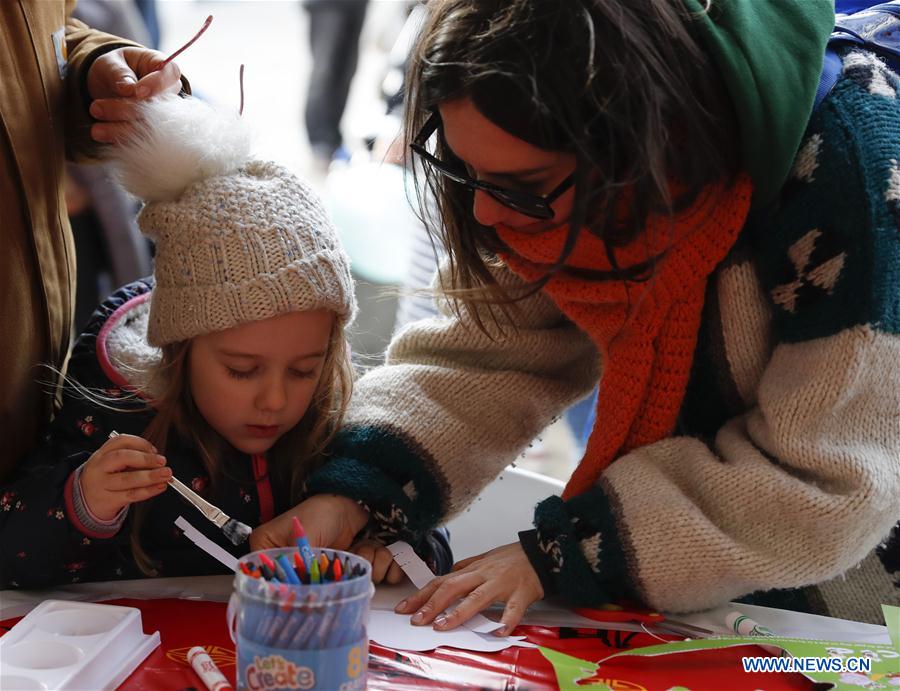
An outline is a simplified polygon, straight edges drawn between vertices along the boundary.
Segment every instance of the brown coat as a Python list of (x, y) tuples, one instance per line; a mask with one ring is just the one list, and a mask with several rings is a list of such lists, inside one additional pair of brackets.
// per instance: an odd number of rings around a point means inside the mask
[[(85, 160), (97, 155), (99, 146), (92, 143), (89, 133), (91, 119), (87, 111), (86, 74), (95, 58), (118, 46), (134, 44), (94, 30), (68, 17), (75, 0), (3, 0), (0, 4), (0, 244), (0, 440), (0, 479), (8, 475), (35, 442), (51, 415), (58, 375), (44, 363), (62, 372), (70, 343), (74, 304), (75, 259), (64, 194), (64, 159)], [(58, 50), (54, 46), (54, 33), (63, 30), (57, 37), (64, 37)], [(65, 78), (58, 60), (64, 60)]]

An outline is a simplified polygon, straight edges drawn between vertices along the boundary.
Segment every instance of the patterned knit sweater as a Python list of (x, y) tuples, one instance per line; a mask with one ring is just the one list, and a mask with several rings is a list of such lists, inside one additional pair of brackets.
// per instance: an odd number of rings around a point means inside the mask
[[(554, 496), (536, 506), (534, 531), (524, 531), (521, 542), (548, 592), (582, 605), (632, 597), (667, 612), (698, 610), (750, 595), (756, 601), (864, 621), (883, 622), (880, 603), (900, 604), (900, 220), (900, 81), (871, 54), (855, 50), (845, 56), (843, 77), (812, 118), (777, 211), (752, 216), (734, 248), (711, 277), (693, 367), (676, 434), (617, 457), (590, 491), (566, 501)], [(406, 327), (391, 343), (386, 363), (360, 380), (347, 424), (334, 448), (334, 458), (309, 480), (310, 491), (341, 493), (367, 504), (378, 532), (416, 542), (427, 529), (458, 513), (568, 405), (589, 393), (605, 367), (589, 338), (562, 315), (545, 294), (521, 303), (515, 326), (484, 336), (467, 320), (446, 315)], [(513, 285), (517, 280), (501, 266), (497, 280)]]

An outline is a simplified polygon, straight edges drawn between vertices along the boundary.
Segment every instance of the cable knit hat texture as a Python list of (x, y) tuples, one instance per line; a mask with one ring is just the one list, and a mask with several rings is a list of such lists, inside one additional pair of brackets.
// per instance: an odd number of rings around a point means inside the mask
[(155, 277), (147, 334), (150, 345), (158, 346), (295, 311), (326, 309), (334, 311), (343, 327), (354, 319), (356, 308), (350, 265), (322, 203), (310, 186), (276, 163), (249, 159), (249, 137), (245, 125), (236, 117), (220, 113), (194, 99), (168, 98), (146, 104), (142, 126), (119, 154), (120, 178), (125, 186), (146, 202), (137, 220), (142, 231), (156, 242)]

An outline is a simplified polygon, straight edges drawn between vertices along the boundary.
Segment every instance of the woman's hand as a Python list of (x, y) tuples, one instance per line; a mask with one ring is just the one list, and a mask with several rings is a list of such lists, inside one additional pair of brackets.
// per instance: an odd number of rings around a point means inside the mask
[[(507, 635), (519, 622), (528, 606), (544, 596), (539, 578), (518, 542), (500, 547), (456, 564), (452, 573), (437, 577), (414, 595), (398, 604), (394, 611), (398, 613), (415, 613), (410, 621), (415, 625), (425, 625), (433, 622), (436, 630), (451, 630), (495, 602), (506, 602), (501, 622), (503, 626), (495, 635)], [(462, 598), (452, 610), (443, 614), (445, 610)]]
[(400, 583), (404, 577), (404, 573), (398, 564), (394, 561), (391, 553), (380, 541), (369, 539), (363, 539), (350, 546), (349, 551), (354, 553), (370, 562), (372, 566), (372, 581), (376, 584), (384, 581), (390, 584)]
[(166, 460), (149, 441), (137, 436), (122, 434), (107, 441), (87, 461), (81, 473), (80, 480), (83, 497), (89, 511), (100, 520), (112, 520), (124, 508), (135, 502), (146, 500), (165, 491), (168, 481), (172, 476), (171, 468), (165, 467)]
[(292, 526), (292, 517), (297, 516), (304, 528), (308, 540), (311, 546), (344, 550), (349, 547), (358, 533), (364, 528), (368, 521), (368, 512), (351, 499), (337, 495), (315, 495), (268, 522), (257, 527), (250, 535), (250, 546), (253, 551), (263, 549), (291, 546), (295, 545)]
[(101, 55), (92, 64), (87, 77), (87, 87), (92, 100), (90, 111), (91, 116), (100, 122), (91, 127), (91, 138), (102, 143), (112, 143), (120, 140), (130, 132), (130, 122), (138, 118), (138, 102), (163, 94), (177, 94), (181, 88), (181, 72), (174, 62), (164, 64), (166, 56), (157, 51), (139, 47), (123, 47)]

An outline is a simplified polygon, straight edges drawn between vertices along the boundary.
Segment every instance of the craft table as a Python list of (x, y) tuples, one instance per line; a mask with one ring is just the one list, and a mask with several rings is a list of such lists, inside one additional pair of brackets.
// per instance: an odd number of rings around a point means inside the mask
[[(645, 633), (605, 631), (588, 628), (591, 623), (551, 603), (537, 603), (517, 632), (543, 648), (511, 648), (495, 653), (477, 653), (446, 648), (420, 653), (396, 651), (371, 643), (368, 684), (370, 689), (555, 689), (567, 671), (579, 667), (580, 680), (574, 688), (605, 687), (619, 690), (664, 689), (691, 678), (693, 691), (703, 688), (723, 688), (723, 675), (729, 676), (728, 689), (810, 689), (814, 686), (800, 675), (746, 674), (740, 671), (740, 654), (755, 654), (750, 646), (704, 653), (702, 671), (693, 657), (688, 667), (670, 667), (663, 670), (636, 657), (626, 664), (596, 666), (595, 662), (622, 650), (655, 645), (659, 640)], [(234, 680), (234, 649), (225, 626), (225, 604), (231, 592), (232, 576), (219, 576), (76, 584), (49, 591), (0, 591), (0, 621), (6, 629), (44, 599), (108, 601), (141, 608), (145, 632), (161, 631), (162, 644), (120, 688), (131, 689), (201, 689), (200, 681), (186, 663), (186, 650), (195, 645), (205, 645), (228, 678)], [(851, 642), (890, 643), (885, 627), (741, 605), (741, 610), (762, 624), (787, 635), (824, 638)], [(377, 587), (372, 609), (389, 609), (410, 590), (410, 586)], [(679, 616), (680, 620), (724, 632), (724, 615), (728, 607), (689, 617)]]

